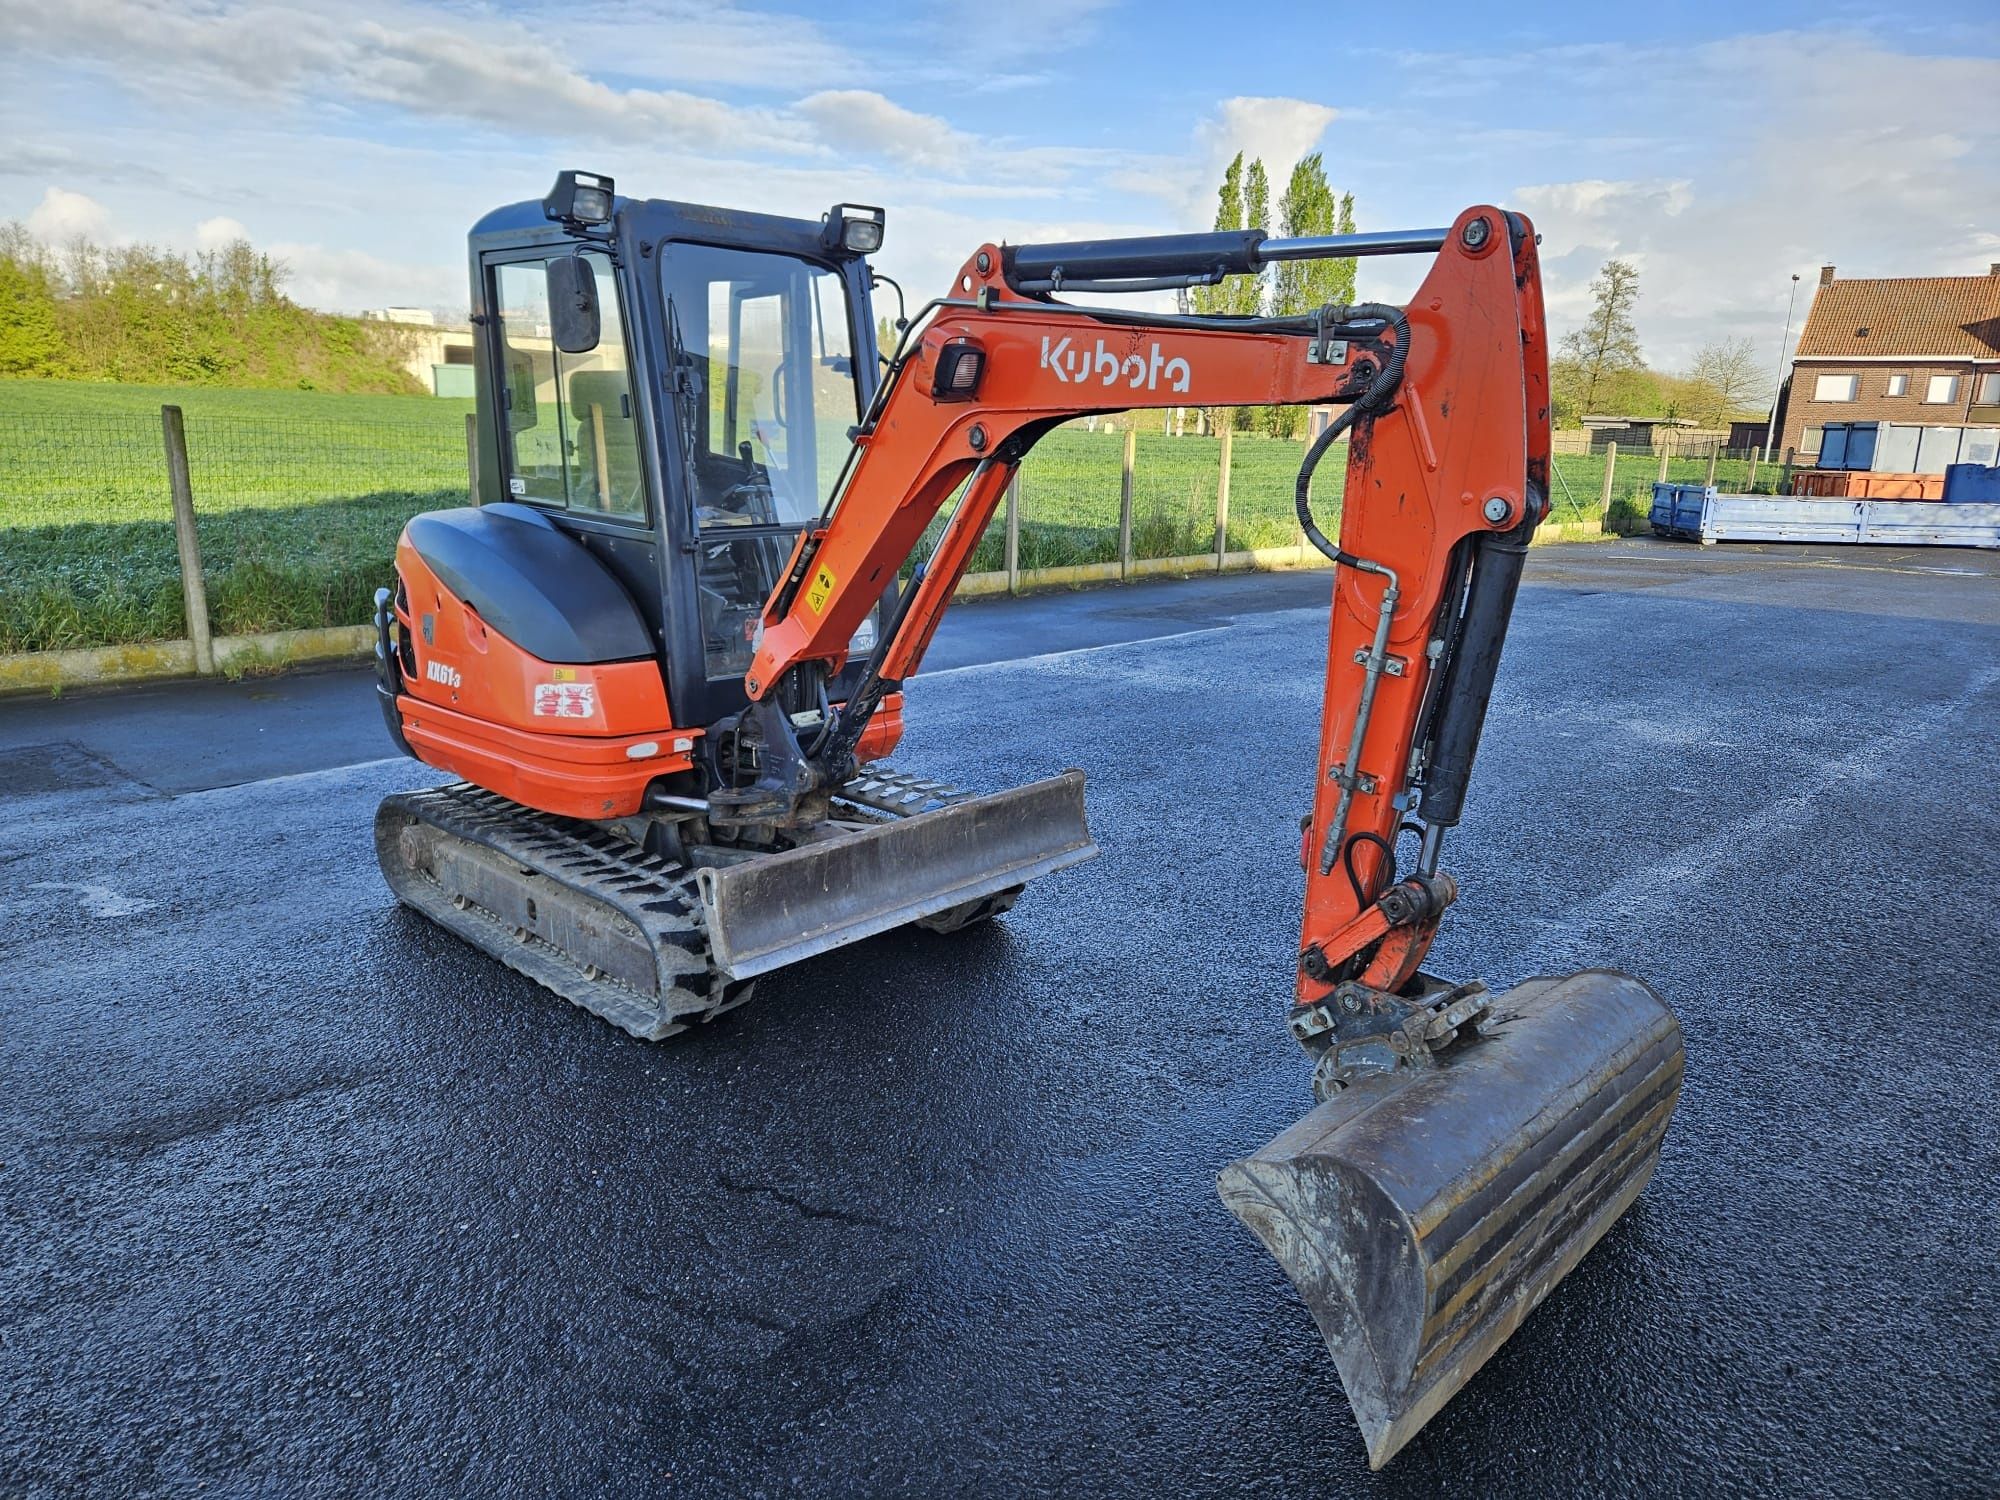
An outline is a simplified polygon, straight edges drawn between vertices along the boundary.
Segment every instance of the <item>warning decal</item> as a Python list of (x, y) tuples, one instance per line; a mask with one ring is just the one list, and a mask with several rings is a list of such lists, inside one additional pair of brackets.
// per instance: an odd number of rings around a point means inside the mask
[(805, 594), (806, 606), (816, 615), (822, 614), (837, 580), (834, 574), (822, 564)]
[(533, 712), (535, 716), (586, 719), (595, 714), (594, 684), (569, 682), (552, 682), (534, 684)]

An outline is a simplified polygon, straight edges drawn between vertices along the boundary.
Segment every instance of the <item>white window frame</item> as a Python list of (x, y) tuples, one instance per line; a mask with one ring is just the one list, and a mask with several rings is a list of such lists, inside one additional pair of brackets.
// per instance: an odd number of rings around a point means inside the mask
[(2000, 371), (1985, 372), (1978, 377), (1978, 399), (1977, 404), (1986, 405), (2000, 404)]
[[(1954, 373), (1929, 376), (1923, 398), (1923, 404), (1952, 405), (1957, 403), (1957, 388), (1960, 377)], [(1943, 394), (1938, 394), (1942, 384)]]
[(1893, 374), (1888, 377), (1885, 394), (1889, 397), (1905, 397), (1908, 393), (1909, 376), (1905, 374)]
[[(1813, 400), (1818, 403), (1854, 402), (1858, 394), (1859, 376), (1854, 374), (1819, 374), (1815, 381)], [(1844, 389), (1844, 394), (1829, 394), (1830, 391)], [(1844, 387), (1836, 386), (1834, 382), (1845, 382)]]

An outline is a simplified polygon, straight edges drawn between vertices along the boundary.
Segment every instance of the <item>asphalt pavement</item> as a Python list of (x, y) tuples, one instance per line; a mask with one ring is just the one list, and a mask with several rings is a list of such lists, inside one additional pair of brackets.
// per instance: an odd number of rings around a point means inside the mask
[(1590, 1257), (1384, 1473), (1371, 1476), (1318, 1335), (1282, 1273), (1218, 1202), (1213, 1176), (1310, 1106), (1305, 1064), (1282, 1027), (1301, 896), (1296, 827), (1313, 777), (1327, 575), (1260, 575), (961, 605), (910, 695), (903, 766), (986, 790), (1082, 765), (1101, 858), (1032, 886), (1008, 919), (962, 934), (893, 933), (765, 979), (754, 1002), (682, 1040), (638, 1043), (395, 907), (375, 871), (368, 829), (379, 796), (436, 778), (389, 753), (364, 677), (350, 672), (0, 704), (0, 1494), (1431, 1495), (1992, 1493), (2000, 1487), (2000, 1262), (1995, 751), (2000, 705), (2000, 558), (1962, 551), (1693, 547), (1638, 541), (1534, 553), (1465, 820), (1445, 858), (1463, 888), (1430, 967), (1500, 985), (1535, 973), (1608, 965), (1643, 975), (1675, 1005), (1687, 1034), (1688, 1082), (1653, 1185)]

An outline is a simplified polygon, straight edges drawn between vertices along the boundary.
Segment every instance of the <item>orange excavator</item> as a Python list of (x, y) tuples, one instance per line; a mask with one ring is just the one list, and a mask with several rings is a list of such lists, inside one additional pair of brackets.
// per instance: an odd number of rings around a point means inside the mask
[[(493, 212), (470, 235), (478, 414), (474, 506), (415, 517), (377, 604), (379, 697), (396, 744), (459, 782), (385, 799), (375, 820), (379, 861), (395, 896), (504, 963), (640, 1038), (662, 1039), (745, 1001), (758, 975), (911, 922), (947, 931), (1000, 915), (1033, 879), (1092, 857), (1080, 771), (984, 796), (890, 767), (912, 677), (1013, 473), (1041, 435), (1075, 417), (1150, 407), (1331, 403), (1340, 413), (1306, 449), (1294, 499), (1305, 534), (1333, 563), (1320, 753), (1299, 849), (1307, 889), (1288, 1022), (1308, 1061), (1315, 1104), (1293, 1128), (1221, 1173), (1221, 1197), (1282, 1263), (1324, 1335), (1374, 1467), (1386, 1461), (1455, 1393), (1634, 1200), (1652, 1174), (1683, 1076), (1681, 1032), (1668, 1007), (1638, 979), (1605, 970), (1529, 980), (1501, 994), (1421, 967), (1457, 887), (1441, 859), (1462, 810), (1529, 539), (1546, 511), (1550, 453), (1546, 342), (1534, 230), (1521, 215), (1475, 206), (1444, 228), (1291, 240), (1244, 232), (982, 247), (882, 352), (872, 303), (883, 212), (842, 203), (816, 222), (617, 195), (609, 179), (565, 171), (547, 198)], [(1247, 318), (1108, 309), (1107, 295), (1210, 285), (1284, 260), (1428, 254), (1429, 272), (1408, 305), (1324, 306), (1305, 316)], [(1317, 525), (1310, 488), (1317, 465), (1345, 437), (1348, 466), (1337, 541)]]

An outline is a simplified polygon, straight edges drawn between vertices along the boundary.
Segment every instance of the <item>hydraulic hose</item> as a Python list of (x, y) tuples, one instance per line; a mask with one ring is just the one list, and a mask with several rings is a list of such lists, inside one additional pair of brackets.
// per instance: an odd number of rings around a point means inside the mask
[(1345, 758), (1334, 774), (1341, 793), (1319, 854), (1320, 875), (1330, 874), (1343, 850), (1353, 799), (1360, 782), (1359, 760), (1371, 718), (1376, 691), (1386, 662), (1387, 640), (1401, 592), (1395, 571), (1384, 564), (1346, 552), (1320, 532), (1311, 513), (1310, 489), (1313, 472), (1328, 448), (1360, 418), (1385, 409), (1400, 384), (1406, 360), (1410, 331), (1407, 317), (1399, 307), (1373, 303), (1323, 309), (1322, 324), (1381, 319), (1395, 331), (1395, 344), (1376, 379), (1308, 448), (1295, 488), (1295, 506), (1302, 530), (1320, 552), (1339, 565), (1381, 577), (1385, 581), (1372, 642), (1364, 660), (1363, 682)]
[(1335, 418), (1307, 449), (1295, 486), (1295, 509), (1305, 535), (1321, 553), (1338, 564), (1355, 566), (1361, 561), (1343, 552), (1320, 531), (1312, 515), (1310, 497), (1312, 477), (1324, 453), (1362, 417), (1385, 409), (1400, 384), (1407, 358), (1411, 327), (1403, 310), (1390, 305), (1369, 303), (1346, 307), (1333, 307), (1326, 310), (1331, 321), (1340, 323), (1378, 319), (1389, 323), (1395, 334), (1395, 345), (1379, 374), (1366, 391)]

